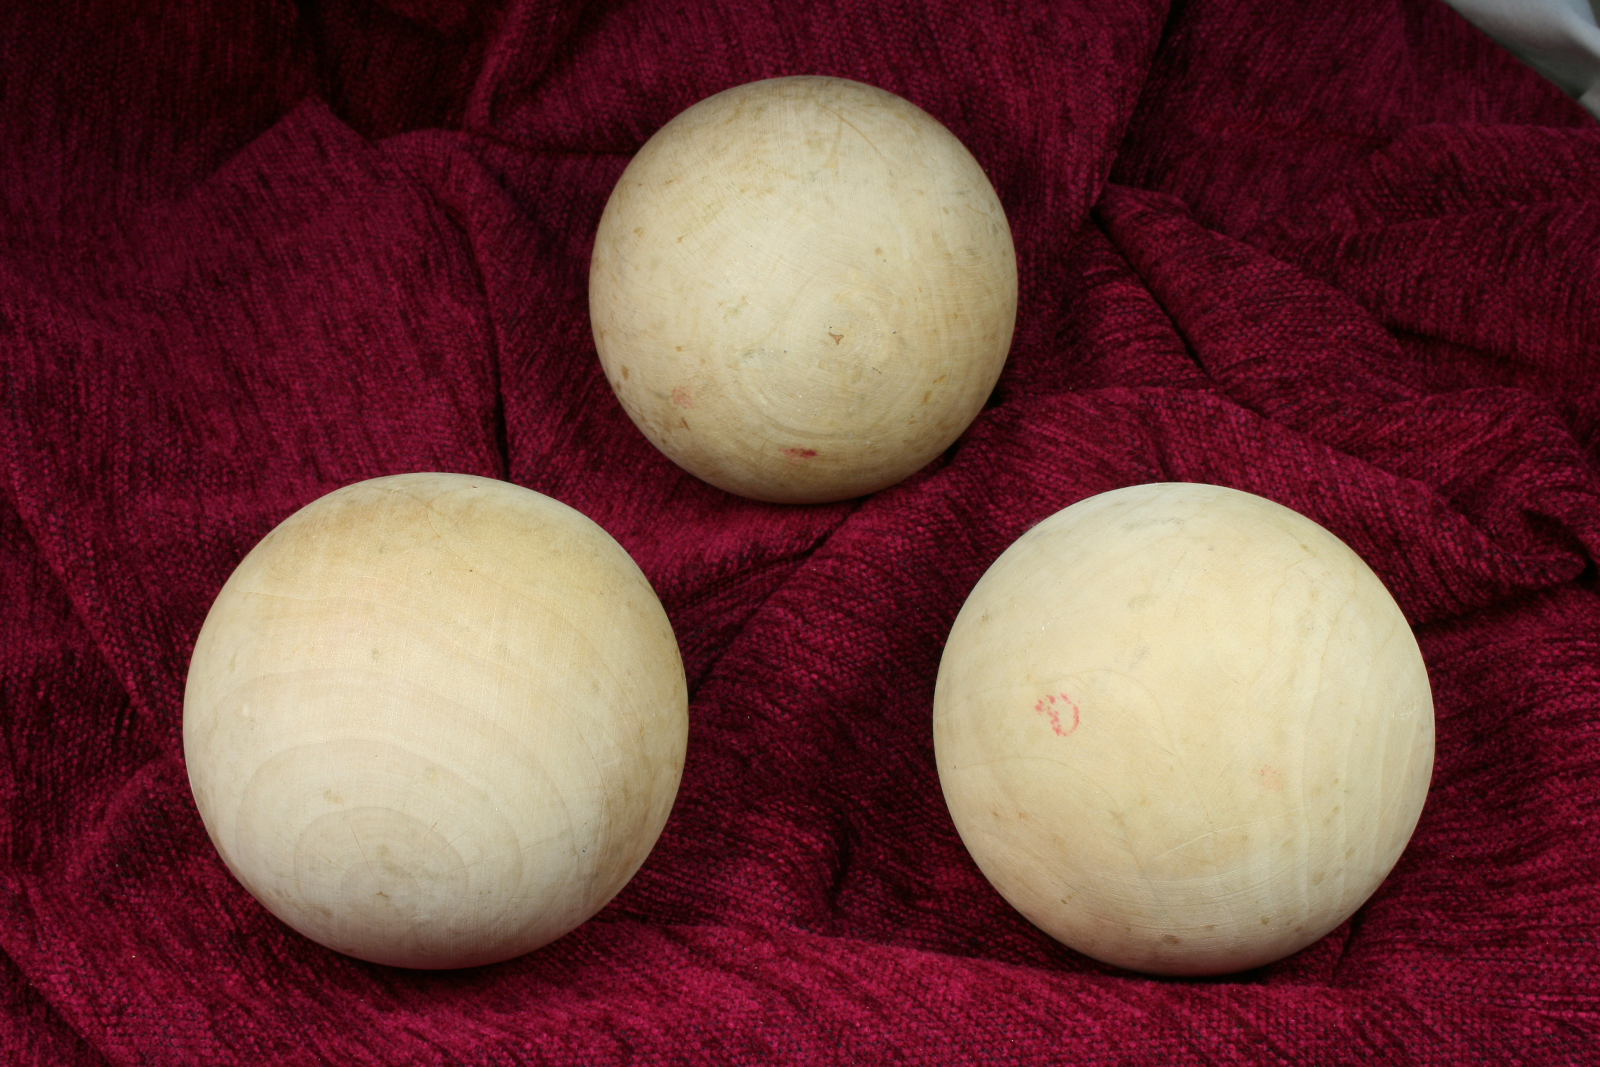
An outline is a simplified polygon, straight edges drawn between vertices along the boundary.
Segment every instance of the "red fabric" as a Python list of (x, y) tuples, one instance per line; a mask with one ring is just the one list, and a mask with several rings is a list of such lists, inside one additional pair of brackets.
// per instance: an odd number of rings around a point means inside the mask
[[(473, 0), (184, 0), (156, 3), (0, 4), (0, 1062), (42, 1067), (139, 1064), (906, 1063), (1600, 1063), (1600, 125), (1439, 3), (1423, 0), (1006, 3)], [(230, 879), (205, 836), (187, 790), (178, 734), (186, 659), (213, 595), (252, 544), (297, 507), (348, 481), (418, 469), (505, 477), (579, 507), (631, 551), (660, 592), (681, 640), (693, 694), (689, 763), (667, 832), (633, 883), (593, 921), (543, 951), (460, 974), (400, 972), (340, 957), (286, 930)], [(1246, 488), (1308, 513), (1363, 553), (1416, 624), (1436, 692), (1439, 755), (1427, 810), (1395, 872), (1353, 921), (1299, 955), (1255, 973), (1198, 982), (1145, 979), (1085, 960), (1031, 928), (988, 887), (960, 845), (937, 789), (929, 722), (935, 670), (948, 625), (983, 569), (1027, 526), (1086, 495), (1133, 483), (1181, 478)], [(949, 125), (989, 171), (1014, 225), (1022, 282), (1016, 345), (992, 404), (947, 457), (900, 486), (848, 504), (796, 509), (735, 500), (677, 471), (634, 430), (606, 389), (587, 328), (586, 259), (601, 208), (629, 153), (678, 110), (734, 83), (795, 72), (850, 76), (904, 95)]]

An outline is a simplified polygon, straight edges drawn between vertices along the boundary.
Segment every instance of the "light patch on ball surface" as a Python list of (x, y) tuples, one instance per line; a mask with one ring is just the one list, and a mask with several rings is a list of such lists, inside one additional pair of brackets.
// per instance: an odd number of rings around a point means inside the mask
[(462, 967), (501, 961), (541, 946), (579, 925), (620, 891), (651, 851), (677, 794), (687, 739), (687, 687), (672, 627), (645, 577), (617, 542), (580, 513), (538, 493), (491, 479), (448, 474), (410, 474), (357, 483), (323, 497), (290, 516), (247, 555), (221, 590), (196, 641), (185, 696), (183, 735), (190, 782), (207, 831), (229, 869), (262, 904), (291, 927), (328, 947), (369, 961), (419, 968)]
[(960, 836), (990, 883), (1023, 915), (1059, 941), (1102, 961), (1153, 974), (1225, 974), (1273, 962), (1318, 940), (1354, 913), (1391, 871), (1417, 824), (1432, 774), (1434, 731), (1431, 693), (1420, 651), (1403, 615), (1376, 575), (1339, 539), (1298, 513), (1247, 493), (1201, 484), (1171, 483), (1129, 487), (1081, 501), (1028, 530), (984, 575), (957, 616), (938, 672), (934, 716), (936, 756), (943, 793)]
[(993, 388), (1010, 347), (1017, 302), (1016, 257), (1004, 211), (977, 161), (947, 129), (918, 107), (884, 90), (837, 78), (791, 77), (746, 84), (705, 99), (671, 120), (644, 145), (620, 178), (601, 217), (591, 265), (590, 306), (596, 344), (608, 381), (628, 415), (651, 442), (681, 467), (719, 488), (755, 499), (792, 503), (838, 500), (870, 493), (899, 481), (942, 453), (974, 419)]

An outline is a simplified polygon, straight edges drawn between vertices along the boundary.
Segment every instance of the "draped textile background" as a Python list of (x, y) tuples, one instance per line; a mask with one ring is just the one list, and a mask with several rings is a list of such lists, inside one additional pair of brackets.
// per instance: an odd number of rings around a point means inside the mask
[[(25, 1066), (652, 1063), (1594, 1063), (1600, 1049), (1600, 124), (1436, 0), (1095, 2), (650, 0), (177, 0), (162, 4), (27, 1), (0, 8), (0, 1062)], [(416, 469), (505, 477), (580, 508), (633, 553), (671, 614), (690, 675), (692, 731), (682, 790), (662, 840), (633, 883), (594, 920), (544, 950), (501, 966), (457, 973), (407, 973), (342, 958), (286, 930), (233, 883), (207, 841), (188, 793), (178, 733), (187, 656), (212, 598), (243, 553), (293, 509), (349, 481)], [(934, 676), (947, 627), (980, 573), (1027, 526), (1088, 494), (1150, 480), (1203, 480), (1263, 494), (1312, 516), (1365, 555), (1415, 624), (1436, 691), (1438, 766), (1419, 830), (1392, 876), (1351, 922), (1297, 956), (1256, 972), (1205, 981), (1147, 980), (1084, 959), (1031, 928), (989, 888), (963, 850), (938, 794), (929, 723)], [(630, 153), (675, 112), (726, 86), (796, 72), (850, 76), (904, 95), (951, 127), (989, 172), (1016, 231), (1022, 294), (1014, 349), (993, 401), (956, 448), (904, 484), (857, 502), (804, 508), (747, 503), (692, 480), (653, 451), (613, 402), (596, 362), (586, 312), (586, 261), (601, 207)]]

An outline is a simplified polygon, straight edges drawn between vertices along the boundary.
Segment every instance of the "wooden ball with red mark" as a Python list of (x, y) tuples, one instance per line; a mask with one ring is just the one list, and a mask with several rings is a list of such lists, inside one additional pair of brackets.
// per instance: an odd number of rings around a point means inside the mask
[(896, 483), (941, 454), (976, 417), (997, 381), (1012, 339), (1017, 300), (1016, 258), (1004, 210), (978, 162), (944, 126), (908, 101), (877, 88), (838, 78), (792, 76), (738, 86), (702, 101), (671, 120), (644, 145), (620, 177), (599, 224), (590, 273), (590, 306), (596, 344), (607, 379), (627, 414), (651, 442), (678, 465), (713, 485), (746, 497), (789, 504), (858, 497)]
[(940, 780), (955, 827), (986, 878), (1026, 918), (1063, 943), (1099, 960), (1144, 972), (1178, 975), (1226, 974), (1271, 963), (1312, 944), (1350, 917), (1390, 873), (1416, 826), (1429, 787), (1435, 742), (1431, 692), (1420, 651), (1405, 618), (1380, 580), (1351, 548), (1310, 519), (1257, 496), (1214, 486), (1171, 482), (1125, 488), (1081, 501), (1036, 525), (1002, 554), (975, 587), (954, 623), (939, 669), (933, 733)]

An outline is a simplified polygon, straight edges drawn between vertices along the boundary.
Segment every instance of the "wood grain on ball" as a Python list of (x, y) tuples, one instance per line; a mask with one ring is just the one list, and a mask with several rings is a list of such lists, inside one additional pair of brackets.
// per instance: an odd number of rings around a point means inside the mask
[(415, 474), (372, 480), (338, 490), (288, 517), (245, 558), (220, 592), (195, 646), (185, 700), (184, 739), (191, 784), (206, 827), (227, 866), (266, 907), (295, 929), (338, 951), (377, 962), (416, 967), (456, 967), (499, 961), (536, 948), (580, 924), (619, 891), (649, 854), (675, 797), (687, 742), (686, 685), (672, 629), (646, 579), (619, 545), (581, 514), (535, 492), (489, 479), (446, 474)]
[(706, 99), (668, 122), (636, 155), (614, 189), (599, 225), (591, 268), (590, 303), (597, 346), (608, 380), (626, 411), (643, 433), (674, 462), (712, 484), (744, 496), (783, 503), (837, 500), (868, 493), (905, 478), (947, 448), (978, 413), (997, 380), (1011, 341), (1017, 297), (1016, 258), (1003, 209), (978, 163), (949, 131), (911, 103), (876, 88), (836, 78), (794, 77), (747, 84)]
[(986, 877), (1023, 915), (1057, 939), (1099, 960), (1158, 974), (1223, 974), (1265, 964), (1314, 943), (1350, 916), (1390, 872), (1415, 827), (1428, 789), (1433, 757), (1433, 712), (1425, 666), (1407, 622), (1380, 581), (1352, 550), (1308, 518), (1251, 494), (1198, 484), (1155, 484), (1117, 490), (1072, 505), (1032, 529), (1006, 551), (977, 584), (954, 624), (939, 671), (933, 727), (941, 782), (956, 828)]

